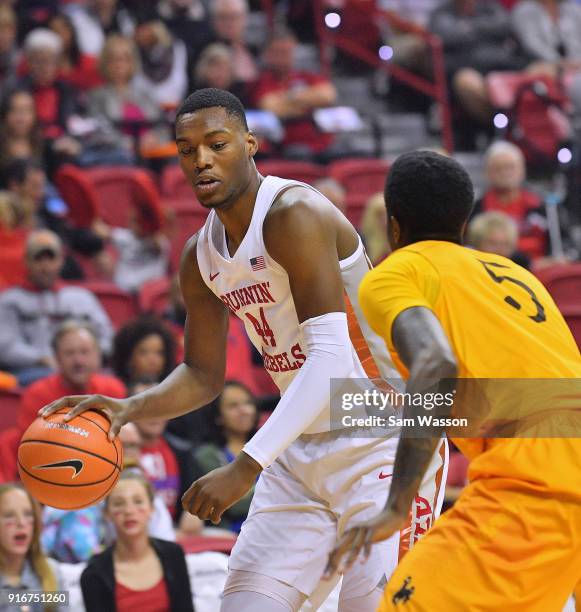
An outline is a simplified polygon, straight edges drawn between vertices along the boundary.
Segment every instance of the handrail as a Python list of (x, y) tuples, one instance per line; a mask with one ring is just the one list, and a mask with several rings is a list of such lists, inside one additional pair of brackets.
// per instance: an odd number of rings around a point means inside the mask
[(416, 90), (435, 100), (440, 106), (442, 121), (442, 134), (443, 146), (449, 153), (453, 152), (454, 146), (452, 124), (452, 120), (445, 69), (443, 47), (440, 38), (415, 23), (405, 20), (392, 11), (374, 8), (372, 14), (372, 19), (381, 19), (398, 30), (415, 34), (424, 40), (430, 50), (434, 77), (433, 82), (402, 67), (381, 59), (378, 55), (373, 53), (358, 43), (332, 30), (325, 25), (325, 0), (313, 0), (313, 7), (319, 41), (321, 62), (326, 73), (330, 74), (330, 47), (339, 48), (360, 60), (379, 69)]

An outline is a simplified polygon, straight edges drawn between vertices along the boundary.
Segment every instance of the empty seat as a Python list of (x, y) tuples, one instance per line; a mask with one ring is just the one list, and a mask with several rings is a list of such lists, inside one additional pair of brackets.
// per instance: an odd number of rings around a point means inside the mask
[(86, 281), (80, 285), (93, 292), (98, 299), (109, 316), (114, 327), (118, 328), (137, 315), (137, 306), (135, 297), (127, 293), (112, 283), (104, 281)]
[(16, 425), (18, 412), (20, 407), (21, 397), (21, 390), (19, 389), (12, 390), (0, 389), (0, 431), (3, 431)]
[(98, 208), (100, 217), (107, 223), (113, 226), (128, 227), (131, 208), (133, 208), (148, 231), (158, 231), (163, 225), (164, 220), (161, 200), (157, 188), (150, 175), (143, 169), (131, 167), (97, 167), (86, 170), (87, 176), (94, 186), (98, 195)]
[(546, 268), (534, 272), (545, 286), (561, 310), (570, 306), (577, 306), (581, 304), (581, 262), (575, 264), (557, 265)]
[(98, 215), (99, 203), (99, 197), (96, 189), (93, 183), (88, 177), (86, 171), (82, 170), (77, 167), (70, 164), (66, 164), (60, 168), (55, 177), (55, 184), (61, 195), (68, 207), (68, 218), (75, 226), (81, 228), (90, 227), (95, 219)]
[(257, 163), (258, 170), (264, 176), (270, 175), (288, 179), (296, 180), (310, 184), (328, 175), (325, 167), (317, 164), (306, 162), (287, 160), (264, 160)]
[(160, 278), (145, 283), (141, 288), (138, 295), (138, 300), (139, 310), (144, 313), (154, 313), (161, 316), (167, 308), (170, 300), (171, 282), (169, 278)]

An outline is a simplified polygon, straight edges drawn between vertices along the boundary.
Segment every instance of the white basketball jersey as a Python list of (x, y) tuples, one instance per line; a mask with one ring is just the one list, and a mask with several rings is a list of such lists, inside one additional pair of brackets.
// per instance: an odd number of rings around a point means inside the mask
[[(253, 344), (263, 357), (264, 365), (282, 394), (289, 385), (307, 358), (307, 351), (302, 336), (287, 273), (267, 252), (263, 238), (263, 222), (271, 206), (280, 192), (294, 186), (313, 188), (303, 183), (269, 176), (263, 180), (258, 192), (251, 222), (246, 234), (234, 255), (229, 255), (224, 227), (215, 211), (211, 210), (198, 238), (197, 255), (200, 272), (206, 284), (243, 323)], [(399, 378), (383, 340), (371, 331), (360, 310), (357, 295), (359, 284), (371, 266), (360, 239), (356, 252), (339, 262), (344, 287), (350, 334), (356, 367), (355, 377)]]

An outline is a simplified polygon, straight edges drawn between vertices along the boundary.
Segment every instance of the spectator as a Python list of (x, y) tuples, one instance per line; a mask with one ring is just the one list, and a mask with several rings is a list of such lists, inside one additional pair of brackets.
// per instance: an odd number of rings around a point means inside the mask
[(516, 223), (507, 215), (501, 212), (487, 212), (475, 216), (469, 224), (467, 230), (467, 241), (468, 245), (482, 251), (499, 255), (509, 258), (526, 268), (530, 267), (530, 261), (527, 256), (517, 252), (518, 230)]
[(7, 165), (16, 160), (29, 160), (39, 164), (44, 164), (51, 174), (61, 162), (74, 161), (81, 148), (77, 141), (67, 136), (62, 136), (52, 141), (44, 139), (41, 128), (37, 119), (35, 104), (32, 94), (27, 89), (13, 89), (3, 99), (0, 108), (0, 171), (7, 175)]
[(523, 252), (530, 258), (538, 258), (544, 256), (547, 250), (547, 223), (545, 215), (543, 202), (538, 195), (528, 190), (524, 186), (526, 175), (526, 167), (524, 155), (518, 147), (510, 142), (499, 141), (490, 146), (486, 155), (486, 171), (489, 187), (481, 199), (476, 202), (473, 215), (483, 212), (501, 212), (511, 217), (517, 223), (518, 241), (518, 250)]
[(132, 36), (134, 28), (134, 22), (128, 11), (118, 6), (118, 0), (87, 0), (87, 2), (70, 4), (66, 9), (76, 30), (82, 53), (92, 56), (100, 56), (106, 37), (112, 34), (120, 34), (126, 36)]
[[(182, 487), (177, 457), (163, 435), (168, 421), (160, 418), (136, 422), (136, 425), (142, 440), (139, 463), (148, 479), (152, 484), (156, 492), (164, 502), (171, 516), (175, 519), (177, 512), (177, 505), (181, 495), (185, 491)], [(145, 381), (130, 386), (130, 396), (141, 392), (156, 385)]]
[(346, 216), (347, 210), (346, 191), (340, 183), (334, 179), (330, 178), (323, 178), (313, 183), (313, 187), (321, 193), (334, 204), (337, 209)]
[(175, 367), (175, 344), (173, 336), (162, 321), (153, 316), (144, 316), (129, 322), (120, 329), (115, 336), (112, 360), (112, 367), (117, 376), (128, 385), (143, 379), (149, 379), (159, 382), (165, 378)]
[(81, 287), (64, 286), (57, 280), (63, 263), (63, 251), (61, 242), (55, 234), (47, 230), (40, 230), (30, 233), (26, 247), (27, 284), (7, 290), (0, 295), (0, 361), (6, 367), (14, 371), (22, 385), (26, 385), (51, 371), (54, 366), (54, 359), (51, 349), (51, 342), (58, 325), (68, 319), (91, 323), (95, 330), (101, 349), (108, 355), (111, 343), (112, 330), (109, 318), (93, 294)]
[(0, 191), (0, 243), (2, 247), (0, 251), (0, 291), (8, 287), (24, 283), (26, 278), (26, 270), (24, 262), (25, 256), (27, 230), (21, 227), (23, 212), (16, 197), (8, 192)]
[(565, 84), (577, 113), (581, 113), (581, 7), (578, 3), (567, 0), (520, 0), (514, 8), (512, 15), (512, 24), (517, 37), (525, 51), (533, 61), (528, 72), (558, 77), (565, 72)]
[(332, 135), (320, 132), (314, 122), (312, 113), (316, 109), (334, 105), (337, 95), (334, 85), (321, 75), (294, 69), (294, 57), (297, 42), (293, 34), (289, 30), (278, 28), (271, 36), (264, 53), (266, 69), (261, 75), (255, 87), (254, 95), (257, 107), (274, 113), (284, 122), (285, 136), (283, 143), (283, 152), (286, 156), (324, 161), (333, 155), (332, 145), (334, 140)]
[(168, 272), (169, 265), (170, 245), (168, 238), (160, 231), (153, 233), (146, 228), (138, 215), (133, 211), (130, 217), (129, 228), (114, 227), (111, 231), (111, 241), (118, 254), (118, 259), (115, 267), (114, 282), (122, 289), (128, 292), (138, 292), (144, 283), (165, 277)]
[(102, 365), (102, 355), (97, 336), (90, 325), (72, 320), (68, 320), (61, 324), (57, 329), (52, 340), (52, 351), (54, 355), (57, 372), (32, 384), (24, 393), (18, 417), (18, 428), (22, 433), (32, 422), (41, 407), (63, 396), (91, 394), (98, 393), (118, 398), (125, 398), (125, 387), (117, 378), (100, 372)]
[[(105, 253), (103, 240), (91, 228), (76, 228), (70, 224), (67, 218), (68, 208), (54, 187), (48, 183), (42, 166), (33, 160), (15, 159), (6, 166), (5, 173), (9, 190), (16, 196), (21, 204), (24, 215), (22, 225), (29, 228), (42, 227), (55, 232), (63, 243), (71, 249), (87, 257), (92, 257), (98, 267), (102, 265)], [(69, 279), (78, 279), (83, 277), (83, 271), (71, 254), (66, 253), (64, 265), (61, 271), (61, 277)]]
[(155, 13), (141, 17), (135, 30), (135, 38), (140, 58), (142, 71), (136, 76), (136, 81), (147, 90), (159, 106), (166, 109), (172, 109), (178, 106), (185, 96), (188, 85), (188, 59), (185, 44), (180, 39), (174, 39), (167, 27)]
[(63, 52), (61, 56), (60, 73), (61, 78), (80, 90), (85, 91), (100, 85), (102, 80), (95, 57), (81, 52), (78, 36), (70, 16), (65, 13), (58, 13), (49, 20), (49, 28), (61, 37)]
[(5, 83), (11, 83), (15, 79), (18, 55), (16, 43), (17, 21), (14, 11), (8, 6), (0, 6), (0, 82)]
[(195, 67), (195, 72), (193, 80), (192, 90), (210, 87), (227, 90), (243, 100), (247, 99), (247, 92), (243, 83), (235, 79), (233, 60), (234, 55), (232, 50), (224, 44), (220, 43), (214, 43), (207, 46), (201, 53), (198, 61)]
[[(92, 116), (104, 118), (113, 125), (119, 126), (123, 133), (129, 136), (135, 133), (139, 135), (143, 145), (154, 145), (162, 141), (161, 135), (147, 127), (140, 127), (135, 131), (128, 126), (132, 122), (157, 122), (161, 116), (159, 108), (154, 98), (146, 87), (136, 82), (135, 77), (138, 71), (139, 61), (136, 45), (131, 39), (116, 34), (108, 37), (102, 52), (100, 60), (100, 70), (105, 81), (104, 85), (90, 92), (89, 97), (89, 112)], [(132, 148), (132, 143), (129, 139), (126, 144), (126, 148)]]
[(192, 596), (187, 567), (183, 551), (177, 544), (148, 537), (148, 523), (153, 511), (154, 492), (150, 484), (144, 476), (134, 470), (125, 470), (106, 501), (106, 513), (112, 522), (116, 532), (116, 542), (102, 553), (92, 558), (80, 578), (86, 612), (101, 612), (105, 610), (113, 612), (131, 612), (136, 609), (149, 610), (170, 610), (174, 612), (193, 612)]
[(383, 193), (377, 193), (369, 199), (365, 206), (361, 222), (361, 233), (366, 250), (370, 260), (375, 265), (381, 261), (389, 254), (390, 250), (389, 244), (387, 240), (387, 215)]
[(214, 0), (211, 5), (212, 24), (218, 40), (231, 46), (233, 60), (232, 64), (234, 80), (246, 84), (255, 82), (260, 76), (255, 58), (248, 48), (245, 39), (248, 15), (248, 0)]
[[(217, 468), (232, 463), (255, 432), (257, 427), (257, 409), (255, 400), (250, 391), (241, 383), (234, 381), (227, 381), (221, 394), (210, 406), (209, 416), (211, 429), (210, 442), (199, 447), (195, 452), (195, 459), (201, 471), (200, 476), (204, 475)], [(239, 501), (231, 507), (223, 514), (221, 525), (238, 533), (248, 513), (254, 490), (252, 489)]]
[[(50, 592), (59, 589), (59, 583), (56, 566), (41, 552), (40, 539), (42, 528), (39, 505), (21, 486), (14, 484), (2, 484), (0, 488), (0, 591), (7, 589), (16, 590), (24, 594), (29, 591)], [(45, 608), (34, 604), (25, 609), (38, 611)], [(0, 604), (2, 610), (9, 610), (5, 601)]]
[(18, 81), (18, 86), (29, 90), (34, 97), (37, 117), (45, 138), (55, 139), (66, 134), (68, 120), (79, 111), (77, 91), (68, 83), (59, 78), (59, 67), (63, 50), (63, 44), (61, 38), (51, 30), (39, 28), (29, 33), (24, 42), (24, 52), (29, 73)]
[(195, 65), (200, 51), (211, 42), (213, 36), (206, 9), (203, 0), (161, 0), (158, 5), (158, 13), (173, 34), (185, 43), (188, 54), (190, 67)]
[(535, 63), (531, 69), (545, 71), (556, 75), (558, 68), (578, 70), (581, 66), (581, 5), (568, 0), (521, 0), (514, 8), (512, 14), (512, 25), (517, 37), (525, 51)]
[[(174, 529), (171, 515), (167, 508), (163, 498), (157, 492), (154, 497), (153, 510), (153, 514), (149, 522), (149, 535), (154, 538), (172, 541), (176, 540), (176, 534)], [(137, 426), (133, 423), (129, 422), (122, 427), (119, 434), (119, 438), (122, 444), (124, 452), (124, 468), (132, 468), (141, 469), (139, 465), (143, 446), (143, 439)], [(113, 533), (109, 543), (115, 539)]]
[[(485, 74), (495, 70), (522, 70), (528, 62), (518, 51), (518, 46), (512, 36), (510, 17), (498, 2), (491, 0), (450, 0), (434, 11), (430, 24), (431, 31), (442, 39), (444, 47), (446, 70), (451, 83), (452, 91), (464, 112), (480, 127), (491, 127), (492, 108), (485, 83)], [(464, 119), (461, 136), (469, 131)], [(474, 136), (474, 130), (470, 130), (469, 138)], [(471, 141), (460, 145), (472, 146)]]

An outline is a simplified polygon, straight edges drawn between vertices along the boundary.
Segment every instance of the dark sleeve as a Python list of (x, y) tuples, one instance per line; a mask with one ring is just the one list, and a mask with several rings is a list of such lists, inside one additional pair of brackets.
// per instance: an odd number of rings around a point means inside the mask
[(102, 571), (90, 562), (82, 573), (80, 581), (84, 604), (86, 612), (101, 612), (104, 610), (115, 612), (115, 603), (113, 594), (106, 584)]
[(176, 543), (152, 539), (152, 544), (156, 550), (162, 564), (169, 595), (171, 612), (194, 612), (192, 593), (187, 565), (183, 549)]

